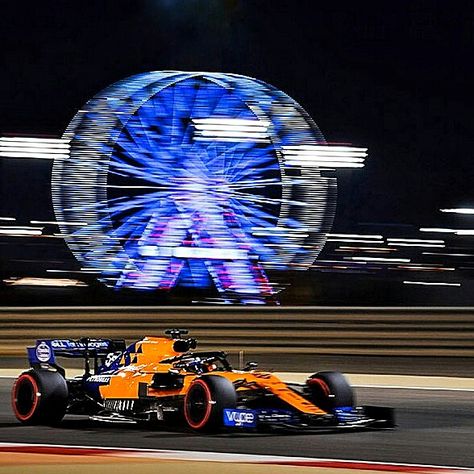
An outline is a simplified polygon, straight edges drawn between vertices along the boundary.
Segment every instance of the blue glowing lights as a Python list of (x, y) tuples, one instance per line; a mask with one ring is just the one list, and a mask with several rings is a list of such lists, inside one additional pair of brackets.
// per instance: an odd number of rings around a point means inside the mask
[(53, 171), (53, 203), (58, 222), (78, 222), (61, 229), (70, 248), (84, 269), (97, 273), (104, 282), (117, 288), (170, 289), (177, 285), (204, 287), (214, 285), (224, 301), (265, 302), (273, 298), (276, 290), (267, 277), (268, 270), (305, 269), (311, 265), (323, 246), (334, 215), (337, 180), (321, 172), (337, 167), (337, 153), (331, 152), (315, 123), (295, 101), (272, 86), (248, 77), (231, 74), (164, 71), (136, 75), (110, 86), (91, 99), (74, 117), (64, 135), (71, 145), (69, 157), (55, 160)]

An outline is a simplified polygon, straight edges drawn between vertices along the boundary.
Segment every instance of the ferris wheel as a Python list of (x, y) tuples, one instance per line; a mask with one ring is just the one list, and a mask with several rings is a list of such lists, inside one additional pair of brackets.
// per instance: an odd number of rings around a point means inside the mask
[(298, 103), (276, 88), (258, 80), (235, 74), (165, 71), (136, 75), (109, 86), (94, 97), (76, 114), (62, 137), (70, 142), (70, 155), (54, 161), (52, 183), (54, 210), (67, 244), (84, 269), (97, 273), (102, 281), (117, 288), (170, 289), (176, 285), (215, 286), (225, 301), (264, 302), (276, 292), (268, 277), (268, 270), (305, 269), (312, 264), (323, 247), (334, 216), (336, 197), (336, 179), (323, 172), (334, 165), (334, 152), (327, 154), (327, 145), (318, 127)]

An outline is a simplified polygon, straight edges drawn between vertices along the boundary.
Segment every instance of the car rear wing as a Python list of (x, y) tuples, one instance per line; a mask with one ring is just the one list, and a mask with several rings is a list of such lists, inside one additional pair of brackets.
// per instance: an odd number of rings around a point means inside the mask
[(126, 347), (125, 340), (82, 338), (78, 340), (68, 339), (45, 339), (37, 340), (35, 346), (27, 348), (28, 357), (30, 365), (45, 364), (54, 365), (56, 356), (64, 357), (89, 359), (91, 357), (95, 359), (107, 356), (110, 352), (124, 351)]

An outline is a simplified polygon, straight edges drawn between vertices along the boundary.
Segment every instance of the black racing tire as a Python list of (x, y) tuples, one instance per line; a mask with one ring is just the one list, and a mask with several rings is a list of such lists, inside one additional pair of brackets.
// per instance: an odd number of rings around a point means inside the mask
[(12, 405), (15, 416), (21, 423), (31, 425), (56, 425), (61, 421), (66, 412), (68, 400), (68, 389), (66, 381), (60, 373), (46, 370), (38, 370), (32, 369), (21, 374), (16, 380), (12, 389)]
[(308, 392), (310, 401), (328, 413), (332, 413), (335, 408), (344, 407), (353, 407), (355, 404), (355, 393), (345, 377), (340, 372), (327, 371), (323, 371), (310, 376), (306, 382)]
[(235, 408), (237, 401), (237, 395), (234, 387), (231, 381), (219, 375), (209, 375), (197, 378), (192, 382), (186, 394), (184, 401), (184, 418), (189, 427), (197, 431), (205, 431), (209, 432), (218, 431), (223, 425), (223, 410), (226, 408)]

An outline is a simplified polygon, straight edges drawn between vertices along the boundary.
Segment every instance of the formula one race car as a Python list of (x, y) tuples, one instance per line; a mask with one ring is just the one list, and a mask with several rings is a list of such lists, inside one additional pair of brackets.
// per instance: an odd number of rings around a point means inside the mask
[[(355, 407), (352, 389), (342, 374), (335, 372), (321, 372), (310, 376), (304, 384), (285, 383), (272, 373), (256, 370), (256, 364), (250, 363), (242, 370), (233, 370), (224, 352), (210, 352), (194, 351), (197, 345), (196, 340), (186, 337), (187, 330), (173, 329), (166, 331), (167, 337), (146, 337), (126, 347), (124, 340), (86, 338), (78, 340), (61, 339), (37, 341), (36, 346), (28, 348), (28, 356), (31, 368), (17, 378), (12, 391), (12, 403), (15, 416), (21, 423), (53, 425), (59, 423), (66, 414), (87, 415), (94, 420), (119, 423), (158, 422), (170, 427), (183, 422), (192, 429), (199, 431), (215, 431), (226, 428), (258, 429), (265, 427), (302, 428), (394, 428), (393, 410), (386, 407)], [(64, 369), (56, 363), (56, 356), (84, 358), (84, 375), (72, 378), (66, 378)]]

